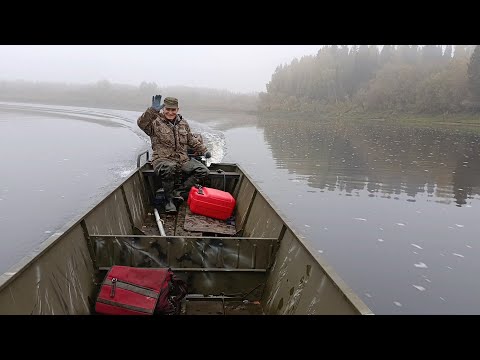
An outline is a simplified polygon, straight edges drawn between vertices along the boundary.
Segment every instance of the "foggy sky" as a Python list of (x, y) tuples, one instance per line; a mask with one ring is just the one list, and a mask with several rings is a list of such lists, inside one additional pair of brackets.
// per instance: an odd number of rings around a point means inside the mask
[(58, 82), (83, 84), (96, 82), (100, 80), (107, 80), (113, 83), (138, 85), (143, 81), (154, 82), (161, 86), (181, 85), (222, 89), (243, 93), (265, 91), (265, 84), (269, 82), (273, 73), (278, 65), (290, 63), (295, 57), (299, 58), (303, 56), (316, 54), (322, 45), (147, 45), (0, 45), (0, 80), (17, 80)]

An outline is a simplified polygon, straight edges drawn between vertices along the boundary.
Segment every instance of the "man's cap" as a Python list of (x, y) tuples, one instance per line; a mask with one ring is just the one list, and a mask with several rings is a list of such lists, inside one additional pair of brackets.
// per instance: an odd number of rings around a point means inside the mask
[(173, 97), (167, 97), (164, 99), (164, 103), (165, 107), (170, 108), (178, 108), (178, 99)]

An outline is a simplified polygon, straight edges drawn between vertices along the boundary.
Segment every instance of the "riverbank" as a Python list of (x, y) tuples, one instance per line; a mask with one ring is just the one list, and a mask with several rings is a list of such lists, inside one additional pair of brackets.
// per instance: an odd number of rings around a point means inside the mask
[[(32, 99), (24, 98), (20, 99), (16, 98), (4, 98), (0, 97), (0, 102), (10, 103), (47, 105), (58, 106), (84, 107), (89, 108), (94, 108), (112, 110), (119, 110), (143, 112), (151, 104), (147, 101), (143, 104), (132, 104), (125, 102), (121, 103), (111, 102), (110, 103), (106, 102), (84, 101), (80, 100), (70, 101), (52, 100), (43, 101), (36, 99)], [(223, 106), (207, 105), (200, 105), (198, 106), (187, 104), (181, 107), (181, 112), (195, 112), (218, 113), (236, 113), (241, 114), (246, 113), (250, 115), (255, 115), (257, 110), (252, 107), (248, 107), (244, 109), (227, 105)]]
[(258, 111), (258, 116), (262, 118), (275, 118), (281, 120), (290, 120), (293, 118), (304, 120), (327, 122), (369, 122), (391, 124), (403, 126), (428, 127), (434, 126), (463, 128), (477, 132), (480, 132), (480, 113), (433, 114), (396, 113), (388, 112), (315, 112), (296, 112), (274, 111)]

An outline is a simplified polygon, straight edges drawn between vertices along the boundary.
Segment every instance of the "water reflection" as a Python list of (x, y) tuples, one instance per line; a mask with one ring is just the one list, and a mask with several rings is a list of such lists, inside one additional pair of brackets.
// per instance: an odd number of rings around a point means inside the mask
[(435, 201), (447, 203), (454, 202), (459, 206), (465, 205), (467, 200), (479, 195), (480, 189), (480, 135), (447, 129), (411, 128), (369, 124), (365, 125), (307, 121), (292, 119), (287, 121), (268, 118), (262, 118), (260, 124), (264, 129), (265, 139), (271, 147), (273, 156), (277, 161), (278, 167), (288, 169), (289, 173), (307, 176), (307, 182), (310, 187), (326, 190), (344, 192), (351, 195), (366, 191), (371, 195), (389, 198), (404, 194), (412, 197), (406, 201), (415, 201), (416, 195), (425, 193), (435, 197)]
[(248, 149), (236, 155), (260, 186), (287, 217), (303, 237), (312, 243), (319, 253), (368, 305), (376, 314), (480, 314), (480, 280), (471, 275), (480, 272), (480, 246), (478, 242), (479, 192), (480, 181), (479, 134), (450, 129), (410, 128), (385, 124), (338, 123), (295, 118), (285, 120), (260, 118), (257, 129), (231, 130), (227, 144), (241, 146), (242, 139), (249, 138)]

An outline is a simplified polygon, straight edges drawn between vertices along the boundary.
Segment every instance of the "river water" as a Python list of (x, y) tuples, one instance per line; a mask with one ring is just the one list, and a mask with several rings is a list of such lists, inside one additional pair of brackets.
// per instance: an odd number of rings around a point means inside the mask
[[(313, 244), (316, 250), (376, 314), (480, 314), (480, 281), (475, 275), (480, 272), (480, 245), (478, 236), (480, 213), (480, 137), (477, 132), (458, 128), (414, 128), (382, 123), (338, 123), (298, 117), (278, 119), (235, 113), (186, 111), (182, 114), (188, 119), (193, 130), (202, 133), (215, 162), (237, 162), (247, 171), (300, 235)], [(0, 271), (5, 271), (71, 219), (83, 214), (101, 197), (117, 186), (136, 166), (136, 155), (149, 147), (149, 140), (135, 124), (140, 112), (32, 104), (0, 103), (0, 235)]]

